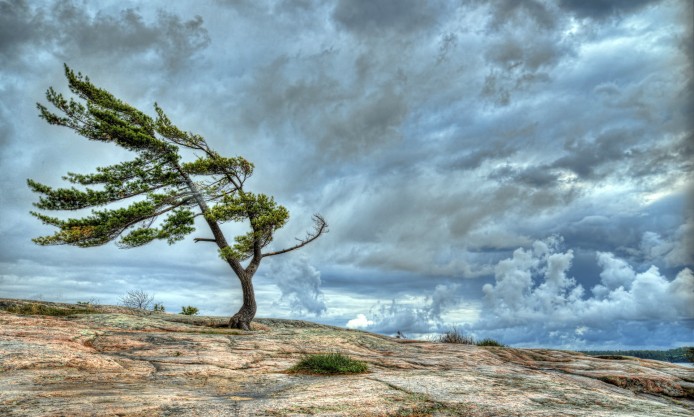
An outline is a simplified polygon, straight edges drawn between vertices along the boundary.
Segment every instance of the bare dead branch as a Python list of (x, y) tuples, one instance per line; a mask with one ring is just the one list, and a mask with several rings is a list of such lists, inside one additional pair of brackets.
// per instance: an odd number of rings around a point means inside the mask
[(319, 214), (314, 214), (312, 218), (314, 222), (313, 230), (307, 233), (306, 237), (303, 239), (296, 239), (300, 241), (297, 245), (281, 250), (273, 252), (262, 254), (262, 257), (274, 256), (292, 251), (302, 247), (310, 243), (316, 239), (323, 234), (328, 232), (328, 225), (324, 218)]

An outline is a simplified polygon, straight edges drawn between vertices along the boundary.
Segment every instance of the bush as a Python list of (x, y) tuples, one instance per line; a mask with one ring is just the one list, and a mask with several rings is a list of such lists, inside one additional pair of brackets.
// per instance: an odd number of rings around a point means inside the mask
[(367, 371), (368, 367), (366, 363), (352, 359), (347, 356), (337, 353), (330, 353), (326, 354), (321, 354), (307, 355), (297, 364), (288, 371), (292, 373), (302, 373), (328, 375), (337, 374), (348, 374), (363, 373)]
[(441, 343), (452, 343), (459, 344), (474, 345), (475, 343), (474, 339), (470, 336), (465, 336), (458, 328), (452, 328), (440, 336), (437, 341)]
[(476, 342), (477, 347), (478, 346), (486, 346), (501, 347), (505, 347), (505, 345), (493, 339), (486, 338)]
[(100, 300), (94, 297), (93, 297), (86, 301), (78, 301), (75, 303), (79, 306), (87, 306), (87, 307), (91, 306), (100, 305), (101, 304)]
[(187, 315), (197, 315), (199, 311), (199, 309), (195, 307), (191, 306), (184, 306), (186, 307), (182, 307), (182, 310), (180, 314)]
[(129, 308), (133, 308), (143, 310), (149, 310), (151, 304), (154, 298), (155, 297), (142, 290), (131, 290), (119, 299), (122, 305)]
[(165, 308), (163, 304), (161, 303), (155, 303), (153, 307), (153, 311), (156, 312), (165, 312)]

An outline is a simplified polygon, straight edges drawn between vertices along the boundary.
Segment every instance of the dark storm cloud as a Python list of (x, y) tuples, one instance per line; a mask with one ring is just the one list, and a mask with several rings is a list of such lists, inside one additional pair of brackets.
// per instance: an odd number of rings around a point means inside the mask
[(436, 2), (421, 2), (414, 0), (386, 0), (380, 1), (358, 0), (340, 0), (334, 9), (332, 17), (340, 26), (356, 34), (366, 36), (378, 35), (383, 32), (390, 32), (400, 34), (407, 34), (431, 28), (439, 18), (442, 6)]
[[(241, 109), (242, 122), (257, 132), (266, 129), (283, 132), (283, 136), (288, 137), (298, 135), (314, 145), (313, 154), (326, 162), (338, 159), (351, 159), (357, 155), (366, 153), (400, 137), (399, 129), (407, 110), (406, 98), (397, 86), (387, 79), (379, 89), (368, 88), (363, 80), (353, 84), (345, 82), (331, 74), (331, 70), (338, 60), (340, 51), (326, 50), (319, 54), (302, 57), (280, 57), (266, 67), (259, 69), (246, 93), (248, 105)], [(313, 73), (303, 73), (298, 70), (307, 65), (313, 67)]]
[(521, 2), (512, 0), (501, 0), (492, 2), (478, 2), (489, 6), (491, 11), (492, 18), (489, 23), (490, 29), (497, 30), (506, 25), (516, 25), (521, 24), (526, 25), (529, 21), (538, 28), (550, 30), (555, 28), (557, 16), (546, 5), (539, 1), (531, 0)]
[(93, 14), (86, 8), (75, 4), (70, 1), (56, 2), (51, 5), (29, 7), (26, 2), (1, 2), (0, 51), (9, 58), (18, 57), (20, 53), (29, 54), (33, 51), (25, 48), (41, 47), (65, 59), (87, 56), (91, 59), (98, 59), (118, 55), (121, 59), (130, 61), (151, 51), (155, 52), (161, 61), (160, 67), (173, 70), (184, 64), (198, 51), (208, 46), (210, 39), (200, 16), (196, 16), (189, 20), (184, 20), (178, 16), (161, 10), (157, 12), (156, 19), (153, 23), (148, 23), (136, 9), (124, 9), (117, 15), (111, 15), (101, 12)]
[(10, 0), (0, 2), (0, 56), (4, 59), (9, 59), (15, 55), (22, 47), (25, 43), (30, 42), (36, 33), (32, 28), (40, 18), (34, 15), (26, 1), (18, 0), (16, 1)]
[(663, 2), (660, 0), (560, 0), (559, 4), (563, 9), (574, 13), (579, 17), (586, 17), (596, 19), (604, 19), (616, 16), (618, 17), (639, 11), (639, 10), (652, 4), (657, 4)]
[(612, 166), (620, 164), (625, 159), (633, 158), (631, 147), (642, 137), (641, 131), (617, 130), (603, 133), (593, 140), (582, 140), (570, 139), (566, 141), (564, 145), (567, 155), (557, 160), (552, 164), (550, 168), (568, 169), (582, 178), (590, 179), (603, 178), (608, 174), (603, 169), (605, 165)]
[(520, 170), (509, 166), (505, 166), (492, 171), (489, 176), (490, 179), (494, 179), (500, 181), (511, 181), (519, 185), (523, 184), (532, 187), (548, 187), (554, 185), (557, 180), (557, 175), (552, 173), (548, 167), (532, 167)]
[(551, 71), (564, 57), (575, 55), (576, 40), (562, 34), (564, 20), (554, 7), (536, 1), (517, 2), (513, 1), (500, 1), (496, 2), (478, 2), (483, 8), (487, 7), (490, 18), (487, 23), (488, 37), (484, 54), (488, 67), (480, 95), (498, 106), (508, 106), (516, 93), (530, 91), (551, 81)]

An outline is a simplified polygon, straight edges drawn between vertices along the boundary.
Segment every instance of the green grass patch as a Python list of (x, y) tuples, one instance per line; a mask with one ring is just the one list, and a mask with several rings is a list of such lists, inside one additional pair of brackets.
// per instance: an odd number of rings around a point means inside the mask
[(77, 314), (91, 314), (98, 313), (98, 311), (88, 306), (80, 305), (72, 307), (61, 307), (35, 303), (31, 303), (29, 304), (24, 304), (12, 305), (5, 308), (5, 311), (16, 314), (25, 315), (35, 315), (58, 316), (67, 316)]
[(368, 368), (367, 364), (358, 360), (354, 360), (346, 356), (339, 353), (330, 353), (326, 354), (315, 354), (306, 356), (298, 363), (287, 371), (291, 373), (300, 373), (325, 375), (346, 374), (355, 374), (367, 372)]

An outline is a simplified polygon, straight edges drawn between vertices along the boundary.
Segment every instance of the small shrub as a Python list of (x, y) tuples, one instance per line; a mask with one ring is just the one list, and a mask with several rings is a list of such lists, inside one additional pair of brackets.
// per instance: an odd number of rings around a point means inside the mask
[(79, 306), (84, 306), (88, 307), (98, 305), (102, 304), (101, 303), (99, 299), (93, 297), (86, 301), (78, 301), (75, 303)]
[(459, 344), (474, 345), (475, 343), (474, 339), (470, 336), (464, 335), (458, 328), (452, 328), (440, 336), (437, 341), (441, 343), (450, 343)]
[(161, 303), (155, 303), (153, 307), (153, 311), (156, 312), (165, 312), (165, 308), (163, 304)]
[(154, 296), (142, 290), (130, 290), (123, 296), (120, 299), (121, 304), (126, 307), (131, 308), (143, 310), (149, 310), (150, 306), (153, 302)]
[(326, 354), (321, 354), (307, 355), (297, 364), (288, 371), (292, 373), (302, 373), (328, 375), (339, 374), (348, 374), (363, 373), (367, 371), (368, 367), (366, 363), (352, 359), (347, 356), (337, 353), (330, 353)]
[(505, 347), (505, 345), (493, 339), (487, 338), (486, 338), (476, 342), (477, 347), (478, 346), (484, 346), (501, 347)]
[(195, 307), (191, 306), (184, 306), (186, 307), (182, 307), (182, 312), (181, 310), (180, 314), (187, 315), (197, 315), (199, 311), (199, 309)]

